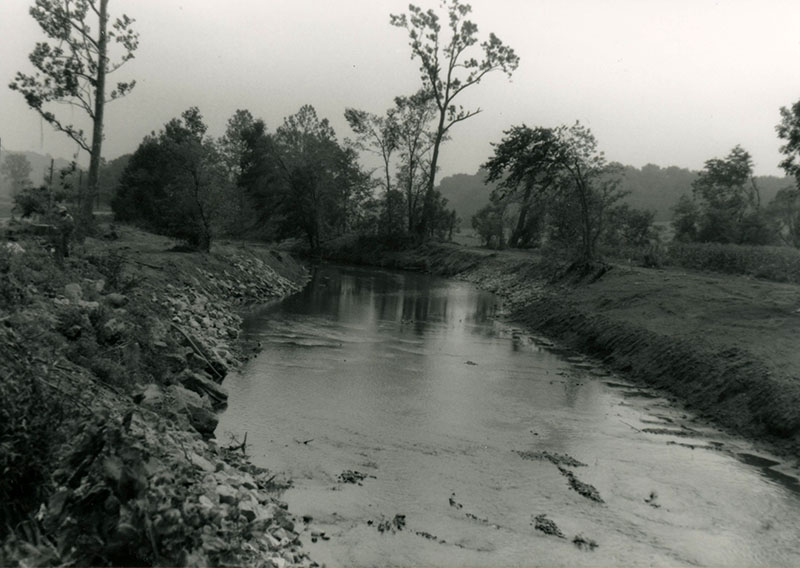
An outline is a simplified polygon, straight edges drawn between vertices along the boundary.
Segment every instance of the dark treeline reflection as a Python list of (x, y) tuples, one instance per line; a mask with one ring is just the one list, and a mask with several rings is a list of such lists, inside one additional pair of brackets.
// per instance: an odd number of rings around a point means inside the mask
[(280, 310), (285, 314), (321, 316), (357, 325), (378, 326), (389, 323), (400, 324), (402, 332), (411, 331), (421, 335), (434, 326), (463, 327), (471, 333), (482, 334), (491, 333), (491, 329), (481, 325), (491, 319), (497, 313), (498, 301), (493, 295), (476, 290), (468, 285), (459, 285), (454, 294), (453, 285), (438, 278), (416, 273), (367, 270), (354, 267), (338, 267), (323, 265), (316, 267), (311, 282), (304, 291), (284, 302)]

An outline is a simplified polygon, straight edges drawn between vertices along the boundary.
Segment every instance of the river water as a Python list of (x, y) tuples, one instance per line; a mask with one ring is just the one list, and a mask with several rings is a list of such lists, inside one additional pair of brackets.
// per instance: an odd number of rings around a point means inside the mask
[[(302, 539), (313, 558), (330, 566), (673, 566), (677, 565), (800, 566), (800, 495), (796, 479), (768, 456), (755, 452), (746, 442), (725, 435), (671, 404), (664, 396), (607, 373), (599, 365), (501, 322), (499, 300), (467, 284), (418, 274), (323, 265), (305, 291), (281, 303), (255, 311), (246, 321), (246, 332), (264, 344), (260, 355), (225, 381), (231, 397), (216, 434), (219, 439), (248, 434), (248, 451), (254, 462), (294, 480), (284, 497), (294, 515), (307, 517)], [(565, 538), (536, 530), (552, 520)]]

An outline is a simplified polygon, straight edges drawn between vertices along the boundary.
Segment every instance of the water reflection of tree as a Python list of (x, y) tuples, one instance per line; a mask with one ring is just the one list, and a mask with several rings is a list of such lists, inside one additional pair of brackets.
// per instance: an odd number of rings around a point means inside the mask
[(300, 294), (288, 301), (285, 305), (293, 313), (323, 315), (336, 319), (360, 320), (364, 323), (369, 320), (397, 322), (416, 335), (423, 335), (429, 332), (432, 325), (445, 324), (458, 324), (462, 318), (469, 334), (490, 337), (496, 334), (493, 326), (486, 325), (496, 315), (497, 301), (491, 294), (468, 291), (431, 276), (412, 273), (394, 273), (365, 269), (322, 266), (316, 268), (310, 285)]
[(576, 405), (578, 394), (584, 382), (583, 377), (572, 372), (564, 378), (566, 378), (564, 385), (565, 397), (565, 405), (573, 409)]

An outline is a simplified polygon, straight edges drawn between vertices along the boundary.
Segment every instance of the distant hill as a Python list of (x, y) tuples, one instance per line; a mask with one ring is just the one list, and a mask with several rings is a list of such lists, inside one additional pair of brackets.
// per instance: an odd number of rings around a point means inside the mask
[[(674, 166), (665, 167), (649, 164), (641, 168), (625, 166), (621, 189), (629, 191), (625, 201), (634, 207), (654, 211), (656, 221), (669, 221), (673, 215), (671, 209), (683, 193), (692, 193), (691, 184), (698, 177), (698, 172)], [(469, 227), (471, 218), (478, 210), (488, 203), (494, 184), (488, 185), (484, 183), (485, 172), (480, 170), (475, 174), (458, 174), (442, 178), (438, 189), (448, 200), (448, 205), (456, 210), (457, 214), (462, 220), (462, 227)], [(767, 204), (781, 188), (793, 185), (793, 178), (772, 176), (757, 176), (755, 180), (761, 194), (762, 204)]]
[[(30, 151), (18, 152), (4, 150), (0, 150), (0, 163), (2, 163), (8, 154), (21, 154), (25, 156), (31, 165), (31, 181), (36, 185), (44, 183), (49, 175), (49, 170), (52, 157), (48, 154), (44, 155)], [(58, 174), (59, 170), (69, 166), (70, 162), (61, 158), (55, 158), (54, 163), (54, 176)], [(8, 190), (7, 185), (3, 179), (0, 179), (0, 195), (5, 196)]]
[(448, 207), (455, 209), (457, 216), (462, 219), (461, 228), (471, 227), (471, 218), (475, 213), (489, 202), (490, 194), (497, 184), (485, 184), (484, 180), (486, 176), (485, 170), (479, 169), (476, 174), (458, 174), (442, 178), (437, 188), (448, 201)]
[[(698, 177), (698, 172), (672, 166), (664, 168), (649, 163), (640, 169), (625, 165), (622, 189), (630, 192), (625, 201), (635, 208), (651, 210), (656, 212), (656, 221), (669, 221), (672, 217), (672, 209), (682, 194), (692, 194), (691, 184)], [(756, 176), (755, 181), (761, 195), (762, 205), (769, 203), (780, 189), (794, 184), (792, 178), (772, 176)]]

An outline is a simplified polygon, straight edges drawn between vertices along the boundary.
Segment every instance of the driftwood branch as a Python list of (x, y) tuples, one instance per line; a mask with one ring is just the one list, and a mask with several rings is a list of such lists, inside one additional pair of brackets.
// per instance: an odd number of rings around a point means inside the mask
[(195, 343), (188, 333), (179, 326), (173, 322), (171, 322), (171, 326), (181, 333), (186, 339), (196, 354), (202, 358), (208, 365), (217, 376), (220, 380), (224, 379), (224, 375), (219, 372), (204, 353)]
[(241, 444), (228, 446), (226, 449), (232, 451), (241, 450), (244, 455), (246, 452), (247, 436), (248, 432), (245, 432), (244, 438)]
[(146, 263), (142, 261), (137, 260), (133, 260), (134, 263), (137, 264), (147, 267), (159, 270), (163, 270), (164, 268), (163, 266)]

